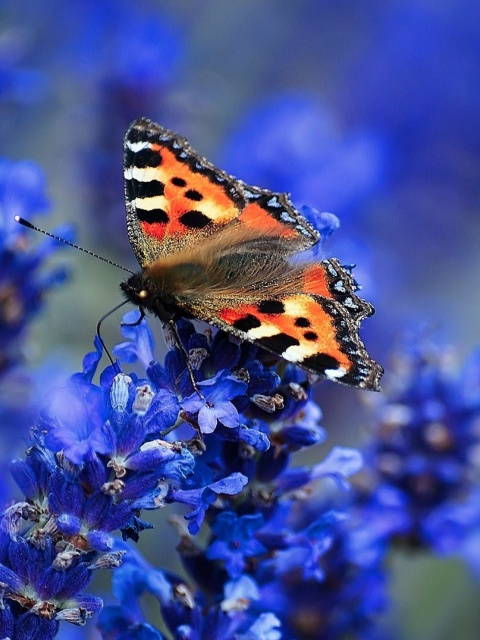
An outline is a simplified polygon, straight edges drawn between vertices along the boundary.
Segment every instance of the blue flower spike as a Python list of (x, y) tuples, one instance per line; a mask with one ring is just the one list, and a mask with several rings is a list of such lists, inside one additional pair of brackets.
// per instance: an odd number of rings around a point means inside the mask
[[(83, 582), (68, 582), (76, 591), (66, 603), (52, 594), (56, 620), (80, 621), (73, 602), (88, 602), (91, 597), (83, 593), (93, 569), (114, 568), (119, 590), (123, 579), (132, 580), (132, 573), (122, 569), (122, 560), (129, 547), (119, 547), (114, 534), (119, 530), (125, 540), (136, 540), (151, 526), (140, 514), (176, 503), (184, 510), (183, 527), (176, 526), (183, 542), (179, 549), (185, 565), (201, 586), (211, 575), (210, 589), (218, 593), (218, 604), (203, 614), (200, 596), (186, 586), (177, 593), (174, 583), (158, 597), (172, 635), (179, 637), (277, 638), (285, 620), (268, 599), (269, 589), (283, 589), (282, 580), (301, 558), (305, 579), (323, 580), (327, 571), (317, 565), (334, 546), (336, 523), (342, 520), (340, 511), (335, 521), (321, 518), (302, 524), (287, 520), (287, 505), (295, 503), (309, 485), (331, 477), (342, 490), (348, 486), (347, 480), (362, 464), (358, 451), (337, 448), (324, 461), (310, 467), (289, 469), (291, 453), (325, 438), (318, 424), (322, 414), (310, 398), (308, 381), (288, 366), (283, 376), (262, 364), (255, 349), (231, 344), (229, 337), (218, 333), (212, 341), (196, 331), (191, 323), (182, 322), (180, 334), (190, 350), (201, 349), (203, 355), (196, 363), (200, 393), (182, 394), (185, 364), (173, 344), (163, 364), (156, 361), (154, 341), (147, 321), (130, 312), (124, 319), (123, 333), (128, 340), (114, 350), (119, 359), (143, 367), (146, 373), (120, 372), (110, 365), (98, 374), (101, 344), (84, 357), (82, 370), (46, 396), (26, 459), (16, 461), (11, 470), (26, 499), (11, 506), (3, 515), (4, 542), (24, 540), (27, 550), (34, 540), (40, 547), (59, 550), (51, 555), (52, 564), (63, 571), (83, 571)], [(136, 606), (122, 613), (115, 607), (106, 608), (99, 625), (108, 638), (120, 637), (124, 627), (144, 638), (163, 636), (144, 620)], [(4, 569), (14, 595), (25, 592), (24, 579), (9, 560)], [(211, 538), (205, 548), (192, 538), (207, 524)], [(155, 592), (154, 570), (149, 570), (153, 581), (142, 582), (141, 591)], [(87, 611), (96, 611), (100, 606), (94, 598)]]

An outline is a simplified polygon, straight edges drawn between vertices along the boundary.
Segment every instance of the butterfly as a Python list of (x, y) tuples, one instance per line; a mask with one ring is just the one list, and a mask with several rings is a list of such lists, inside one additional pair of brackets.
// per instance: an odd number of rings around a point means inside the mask
[(146, 118), (133, 121), (127, 131), (124, 142), (124, 175), (127, 230), (130, 244), (142, 270), (120, 285), (125, 297), (144, 312), (149, 311), (172, 328), (179, 317), (197, 319), (257, 345), (306, 370), (355, 387), (378, 390), (383, 368), (369, 356), (359, 335), (360, 322), (374, 312), (372, 305), (356, 296), (357, 285), (348, 270), (335, 258), (314, 262), (299, 262), (297, 255), (320, 241), (320, 233), (293, 206), (287, 195), (248, 185), (219, 169), (193, 150), (186, 139)]

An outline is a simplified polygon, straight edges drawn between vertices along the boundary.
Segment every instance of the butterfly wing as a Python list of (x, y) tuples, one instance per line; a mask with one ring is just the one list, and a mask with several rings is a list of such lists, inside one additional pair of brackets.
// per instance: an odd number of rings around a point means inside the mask
[(286, 194), (279, 194), (249, 186), (216, 167), (193, 150), (186, 139), (143, 117), (131, 124), (126, 134), (124, 142), (124, 171), (127, 229), (130, 243), (142, 268), (163, 256), (186, 250), (231, 224), (241, 225), (291, 239), (290, 248), (292, 253), (311, 246), (319, 240), (319, 234), (304, 217), (295, 210)]
[(355, 294), (356, 284), (352, 277), (335, 258), (310, 265), (301, 272), (301, 277), (296, 279), (296, 290), (272, 294), (272, 290), (267, 288), (257, 296), (256, 300), (242, 298), (240, 292), (235, 298), (211, 299), (204, 297), (198, 300), (192, 299), (185, 305), (185, 312), (246, 340), (250, 341), (307, 370), (355, 387), (378, 390), (383, 368), (370, 357), (359, 335), (360, 321), (374, 312), (373, 307)]
[(240, 182), (246, 201), (245, 207), (239, 216), (239, 222), (247, 228), (262, 230), (265, 234), (277, 236), (288, 240), (289, 252), (294, 253), (309, 248), (320, 240), (320, 233), (293, 207), (288, 194), (275, 193), (268, 190), (265, 190)]

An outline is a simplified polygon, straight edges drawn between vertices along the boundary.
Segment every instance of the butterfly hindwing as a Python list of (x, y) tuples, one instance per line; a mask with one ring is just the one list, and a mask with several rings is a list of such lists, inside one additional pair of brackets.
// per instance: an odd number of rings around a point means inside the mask
[(378, 390), (383, 368), (370, 358), (358, 334), (361, 319), (373, 313), (373, 307), (355, 294), (355, 283), (351, 276), (335, 258), (308, 266), (303, 270), (298, 291), (272, 295), (268, 288), (256, 300), (237, 298), (233, 301), (201, 299), (194, 302), (192, 307), (186, 305), (185, 312), (205, 321), (269, 351), (310, 371), (349, 385)]

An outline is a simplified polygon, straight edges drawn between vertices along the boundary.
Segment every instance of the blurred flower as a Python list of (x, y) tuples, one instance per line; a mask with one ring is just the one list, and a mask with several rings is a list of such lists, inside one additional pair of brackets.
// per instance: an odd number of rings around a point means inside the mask
[[(20, 361), (22, 345), (29, 323), (42, 307), (47, 291), (65, 280), (67, 273), (64, 267), (45, 268), (45, 264), (50, 255), (60, 247), (59, 243), (49, 238), (45, 239), (38, 245), (32, 246), (32, 232), (17, 224), (14, 220), (15, 215), (28, 218), (47, 209), (49, 203), (45, 193), (45, 179), (42, 171), (35, 163), (27, 161), (13, 162), (0, 158), (0, 376)], [(66, 228), (61, 231), (66, 236), (70, 235), (71, 231)]]
[[(68, 54), (58, 60), (59, 64), (65, 63), (74, 65), (84, 82), (93, 80), (104, 85), (103, 89), (129, 89), (123, 94), (124, 99), (135, 100), (134, 91), (141, 92), (136, 98), (140, 103), (145, 91), (157, 91), (170, 79), (181, 52), (179, 30), (174, 28), (162, 12), (153, 10), (143, 2), (133, 5), (125, 0), (107, 0), (100, 4), (90, 0), (86, 0), (75, 14), (76, 24), (71, 22), (71, 10), (69, 6), (59, 2), (50, 2), (50, 7), (55, 10), (56, 24), (62, 27), (62, 36), (67, 47)], [(120, 108), (126, 108), (128, 104), (116, 104)], [(118, 92), (117, 99), (122, 96)]]
[(334, 211), (344, 218), (353, 207), (383, 182), (385, 156), (384, 145), (380, 137), (372, 131), (367, 130), (350, 133), (342, 130), (333, 113), (319, 99), (307, 94), (293, 93), (268, 97), (268, 102), (256, 106), (249, 112), (226, 143), (221, 163), (228, 171), (249, 183), (273, 190), (291, 193), (294, 202), (299, 204), (310, 203), (321, 210)]
[(0, 103), (10, 103), (15, 105), (28, 106), (37, 102), (45, 96), (49, 85), (47, 75), (41, 71), (24, 65), (22, 61), (30, 53), (31, 43), (31, 35), (26, 25), (5, 28), (3, 24), (0, 33)]
[[(445, 275), (456, 272), (458, 264), (466, 265), (466, 255), (476, 256), (478, 237), (475, 231), (480, 193), (480, 127), (477, 115), (480, 108), (480, 88), (475, 79), (480, 57), (480, 41), (478, 33), (479, 5), (471, 0), (447, 1), (441, 4), (408, 0), (400, 3), (379, 3), (363, 27), (355, 51), (336, 91), (336, 104), (348, 126), (355, 130), (374, 130), (389, 143), (390, 167), (388, 190), (378, 192), (370, 204), (373, 224), (369, 235), (376, 250), (378, 285), (384, 293), (382, 315), (388, 320), (389, 309), (394, 309), (398, 320), (398, 310), (404, 309), (410, 318), (417, 313), (440, 319), (446, 324), (453, 323), (460, 314), (457, 307), (453, 311), (449, 295), (445, 295)], [(411, 304), (415, 289), (424, 301), (424, 307)], [(442, 255), (441, 268), (429, 271), (429, 264), (438, 263), (439, 251)], [(418, 279), (418, 273), (429, 274), (427, 288), (421, 288), (424, 278)], [(469, 294), (465, 283), (465, 300)], [(470, 269), (478, 269), (475, 261)], [(459, 285), (452, 285), (452, 293)]]
[(261, 514), (246, 515), (239, 517), (234, 513), (222, 511), (210, 525), (212, 531), (216, 536), (214, 541), (209, 546), (206, 552), (206, 557), (211, 560), (220, 560), (224, 562), (226, 570), (231, 578), (238, 578), (245, 568), (245, 559), (266, 553), (265, 547), (253, 537), (256, 531), (263, 525), (263, 518)]
[[(465, 503), (465, 514), (469, 512), (479, 475), (480, 421), (480, 352), (476, 350), (459, 371), (451, 349), (437, 344), (430, 338), (420, 336), (405, 345), (396, 353), (389, 387), (375, 411), (377, 422), (375, 432), (366, 451), (366, 483), (364, 488), (383, 513), (387, 504), (398, 530), (389, 532), (395, 535), (395, 541), (414, 546), (440, 549), (452, 548), (451, 528), (447, 524), (449, 511), (458, 528), (463, 520), (459, 515)], [(471, 526), (471, 517), (466, 517), (464, 535)]]
[[(377, 541), (372, 538), (362, 549), (363, 554), (356, 555), (356, 541), (369, 527), (368, 521), (363, 521), (358, 529), (353, 526), (345, 513), (326, 510), (321, 518), (311, 523), (304, 531), (295, 533), (293, 539), (298, 538), (292, 549), (289, 545), (290, 536), (284, 538), (285, 549), (279, 553), (280, 557), (264, 567), (259, 580), (260, 596), (255, 606), (261, 603), (279, 617), (282, 622), (283, 638), (313, 640), (320, 638), (340, 640), (346, 637), (367, 639), (375, 635), (375, 618), (387, 607), (385, 554), (372, 554)], [(363, 556), (371, 559), (368, 563), (359, 559)], [(305, 506), (308, 513), (313, 505)]]
[[(30, 161), (13, 162), (0, 157), (0, 397), (0, 422), (3, 434), (0, 456), (4, 464), (21, 450), (27, 430), (37, 410), (33, 405), (33, 398), (40, 390), (47, 380), (51, 381), (61, 375), (61, 367), (46, 362), (36, 373), (27, 369), (27, 355), (31, 346), (29, 332), (32, 322), (45, 305), (49, 292), (67, 279), (69, 273), (65, 266), (48, 264), (50, 258), (62, 245), (50, 238), (43, 238), (37, 244), (34, 232), (18, 224), (14, 219), (15, 214), (31, 220), (34, 216), (46, 213), (50, 204), (45, 192), (46, 187), (44, 174), (38, 165)], [(11, 495), (10, 487), (4, 486), (1, 492), (3, 505)], [(66, 226), (56, 231), (67, 238), (71, 238), (72, 230)], [(8, 479), (2, 478), (2, 485)]]
[[(397, 156), (397, 169), (401, 174), (418, 170), (421, 164), (445, 161), (452, 148), (436, 149), (434, 154), (428, 153), (425, 143), (433, 140), (432, 135), (445, 137), (453, 142), (452, 133), (463, 138), (468, 145), (476, 145), (478, 138), (478, 122), (475, 115), (480, 105), (480, 90), (473, 82), (475, 65), (470, 64), (480, 55), (477, 22), (480, 15), (478, 4), (468, 0), (457, 3), (449, 1), (441, 8), (408, 0), (400, 4), (380, 4), (370, 37), (359, 50), (343, 88), (343, 109), (355, 126), (373, 126), (394, 136), (397, 150), (405, 151), (413, 147), (421, 153), (408, 156), (418, 163), (413, 167), (402, 162), (401, 156)], [(430, 176), (435, 180), (441, 176), (431, 172)]]

